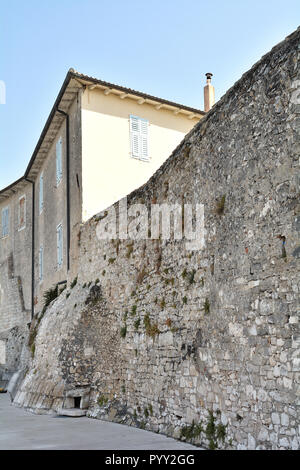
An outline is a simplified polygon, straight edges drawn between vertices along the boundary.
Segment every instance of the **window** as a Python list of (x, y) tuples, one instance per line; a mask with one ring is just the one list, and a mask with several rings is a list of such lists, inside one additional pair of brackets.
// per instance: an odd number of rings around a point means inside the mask
[(149, 121), (143, 119), (136, 116), (130, 115), (130, 128), (131, 150), (131, 156), (143, 160), (149, 160), (148, 137), (148, 129)]
[(6, 207), (2, 209), (2, 237), (5, 237), (9, 235), (9, 207)]
[(43, 247), (41, 244), (39, 251), (39, 281), (42, 282), (43, 280), (43, 274), (44, 268), (43, 264), (44, 262), (43, 251)]
[(62, 138), (60, 137), (56, 144), (56, 179), (57, 187), (60, 182), (62, 178)]
[(43, 187), (43, 173), (41, 173), (39, 180), (39, 213), (41, 214), (43, 210), (44, 206)]
[(57, 228), (57, 264), (58, 268), (61, 268), (63, 261), (63, 231), (61, 223)]
[(24, 195), (19, 198), (18, 213), (18, 230), (21, 230), (25, 228), (26, 224), (26, 196)]

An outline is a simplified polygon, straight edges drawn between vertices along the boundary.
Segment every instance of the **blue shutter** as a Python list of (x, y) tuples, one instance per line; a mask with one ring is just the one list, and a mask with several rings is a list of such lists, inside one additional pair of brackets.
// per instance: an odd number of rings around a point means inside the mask
[(43, 190), (43, 172), (40, 176), (39, 183), (39, 212), (41, 213), (43, 210), (44, 205)]
[(59, 269), (62, 265), (63, 259), (63, 236), (62, 225), (59, 225), (57, 228), (57, 261), (58, 267)]
[(9, 235), (9, 208), (7, 207), (2, 209), (2, 237)]
[(43, 264), (43, 246), (40, 246), (39, 255), (39, 277), (40, 283), (43, 279), (43, 273), (44, 269)]
[(57, 185), (58, 185), (62, 178), (62, 138), (60, 137), (56, 144), (56, 179)]

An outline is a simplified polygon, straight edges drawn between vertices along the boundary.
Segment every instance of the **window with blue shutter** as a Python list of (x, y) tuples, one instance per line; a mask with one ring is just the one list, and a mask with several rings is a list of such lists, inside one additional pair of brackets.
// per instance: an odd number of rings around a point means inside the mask
[(43, 181), (43, 173), (41, 173), (39, 180), (39, 213), (41, 214), (42, 210), (43, 212), (44, 202), (44, 195), (43, 186), (44, 188)]
[(59, 269), (62, 266), (63, 262), (63, 231), (61, 223), (57, 228), (57, 265)]
[(62, 138), (60, 137), (56, 144), (56, 184), (58, 185), (60, 182), (62, 178)]
[(131, 150), (131, 156), (143, 160), (149, 160), (148, 135), (148, 131), (149, 121), (136, 116), (130, 115), (130, 128)]
[(39, 281), (42, 282), (43, 280), (43, 276), (44, 268), (43, 263), (44, 265), (43, 247), (41, 244), (39, 251)]
[(9, 207), (6, 207), (2, 209), (2, 237), (5, 237), (9, 235)]

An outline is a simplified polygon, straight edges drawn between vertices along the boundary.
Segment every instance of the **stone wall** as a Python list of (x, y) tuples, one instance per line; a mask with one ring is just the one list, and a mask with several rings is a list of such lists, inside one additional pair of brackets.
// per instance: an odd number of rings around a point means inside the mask
[[(278, 45), (238, 81), (192, 131), (148, 183), (127, 197), (128, 208), (140, 203), (150, 211), (151, 204), (204, 204), (205, 245), (199, 250), (187, 250), (187, 240), (158, 239), (121, 240), (115, 235), (112, 240), (98, 240), (99, 226), (113, 219), (113, 209), (94, 217), (83, 226), (78, 238), (79, 260), (78, 279), (69, 279), (68, 287), (31, 326), (32, 363), (14, 403), (39, 412), (55, 412), (65, 405), (68, 390), (84, 387), (90, 389), (88, 416), (126, 423), (185, 439), (210, 448), (259, 449), (299, 449), (299, 410), (298, 406), (299, 366), (299, 287), (300, 175), (299, 164), (300, 142), (300, 61), (300, 29)], [(140, 215), (139, 233), (148, 233), (146, 220)], [(117, 219), (124, 216), (125, 206), (116, 204)]]
[[(0, 349), (2, 352), (0, 355), (0, 381), (7, 381), (20, 363), (20, 351), (24, 342), (27, 337), (28, 329), (27, 325), (31, 320), (31, 231), (32, 191), (31, 184), (24, 182), (22, 188), (16, 188), (10, 197), (1, 199), (0, 206), (0, 226), (1, 224), (1, 214), (4, 207), (9, 207), (9, 235), (0, 239)], [(19, 208), (19, 197), (26, 196), (25, 226), (20, 231), (18, 210)]]

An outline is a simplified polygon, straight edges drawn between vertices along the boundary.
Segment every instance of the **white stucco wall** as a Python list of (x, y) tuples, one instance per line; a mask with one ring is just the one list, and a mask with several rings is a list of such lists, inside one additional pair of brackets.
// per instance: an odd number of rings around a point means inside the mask
[[(152, 105), (146, 103), (140, 105), (135, 100), (128, 98), (122, 99), (118, 96), (113, 94), (105, 95), (102, 90), (95, 89), (91, 91), (87, 89), (82, 96), (82, 174), (83, 196), (83, 220), (87, 220), (93, 215), (109, 206), (146, 182), (169, 156), (190, 129), (198, 122), (199, 118), (188, 119), (186, 115), (180, 114), (174, 115), (173, 111), (162, 109), (158, 110)], [(142, 161), (131, 157), (130, 134), (130, 125), (129, 118), (131, 114), (149, 120), (148, 136), (150, 161)]]

